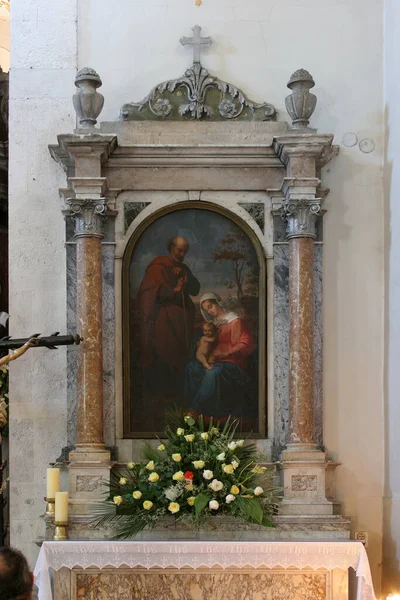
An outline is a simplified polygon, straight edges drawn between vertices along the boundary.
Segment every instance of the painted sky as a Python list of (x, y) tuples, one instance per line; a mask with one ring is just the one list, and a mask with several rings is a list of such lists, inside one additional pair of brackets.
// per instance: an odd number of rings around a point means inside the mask
[[(230, 290), (222, 283), (228, 279), (233, 279), (233, 271), (231, 263), (227, 261), (213, 262), (212, 255), (215, 248), (223, 237), (234, 228), (240, 232), (240, 228), (226, 217), (215, 212), (203, 209), (184, 209), (179, 211), (175, 211), (159, 218), (146, 229), (137, 243), (133, 252), (130, 273), (133, 296), (135, 297), (147, 266), (157, 256), (168, 255), (167, 243), (170, 238), (178, 235), (186, 237), (190, 244), (190, 249), (186, 257), (185, 262), (200, 282), (201, 288), (199, 296), (192, 299), (199, 300), (200, 296), (207, 292), (217, 292), (223, 298), (236, 295), (235, 289)], [(256, 253), (249, 240), (249, 258), (257, 263)]]

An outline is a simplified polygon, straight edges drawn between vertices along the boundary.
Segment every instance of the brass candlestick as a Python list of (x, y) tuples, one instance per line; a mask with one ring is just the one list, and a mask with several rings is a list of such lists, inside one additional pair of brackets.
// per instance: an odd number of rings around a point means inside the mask
[(55, 541), (64, 541), (69, 539), (68, 536), (68, 522), (59, 522), (55, 521), (54, 526), (55, 524), (53, 539)]
[(54, 518), (55, 516), (55, 499), (53, 498), (49, 498), (45, 497), (44, 500), (45, 500), (47, 504), (46, 505), (45, 517), (49, 517)]

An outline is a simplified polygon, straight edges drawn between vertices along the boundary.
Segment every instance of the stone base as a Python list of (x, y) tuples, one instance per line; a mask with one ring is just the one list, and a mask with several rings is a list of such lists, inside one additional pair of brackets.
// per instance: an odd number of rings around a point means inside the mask
[[(281, 515), (274, 518), (275, 527), (268, 528), (246, 522), (240, 519), (216, 516), (211, 518), (201, 528), (196, 528), (188, 524), (179, 523), (172, 517), (162, 518), (153, 530), (146, 529), (137, 535), (135, 539), (140, 540), (208, 540), (212, 541), (223, 540), (239, 540), (243, 541), (260, 540), (310, 540), (342, 541), (350, 539), (350, 518), (336, 515), (310, 516), (306, 515), (290, 516)], [(113, 539), (115, 532), (112, 524), (102, 528), (97, 527), (92, 515), (71, 515), (69, 522), (69, 536), (71, 540), (90, 540)], [(46, 530), (46, 539), (51, 539), (53, 534), (51, 523)]]
[(306, 500), (293, 498), (284, 498), (280, 505), (279, 511), (280, 515), (290, 515), (294, 516), (303, 515), (313, 516), (318, 515), (334, 515), (334, 507), (333, 503), (323, 498), (319, 499)]

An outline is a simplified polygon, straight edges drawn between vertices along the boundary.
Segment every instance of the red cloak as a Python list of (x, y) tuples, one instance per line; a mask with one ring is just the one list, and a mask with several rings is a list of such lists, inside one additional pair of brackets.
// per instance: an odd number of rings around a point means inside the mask
[[(141, 320), (141, 361), (143, 367), (151, 366), (156, 359), (177, 371), (177, 374), (182, 372), (190, 357), (189, 349), (193, 331), (195, 308), (190, 295), (198, 295), (200, 288), (200, 284), (185, 264), (177, 264), (168, 256), (161, 256), (155, 258), (148, 266), (138, 291), (138, 298)], [(186, 274), (186, 285), (184, 291), (178, 292), (173, 291), (178, 281), (178, 276), (172, 272), (175, 267), (180, 267)]]

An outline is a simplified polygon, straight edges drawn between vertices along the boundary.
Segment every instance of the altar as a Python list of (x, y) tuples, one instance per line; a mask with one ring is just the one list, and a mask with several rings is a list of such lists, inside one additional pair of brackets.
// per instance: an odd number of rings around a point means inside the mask
[(363, 545), (359, 542), (272, 542), (250, 541), (246, 542), (206, 541), (68, 541), (66, 542), (43, 542), (34, 573), (39, 592), (38, 600), (96, 600), (101, 597), (110, 600), (137, 598), (141, 600), (161, 600), (165, 598), (177, 600), (201, 600), (212, 596), (224, 600), (342, 600), (348, 599), (348, 569), (353, 568), (357, 576), (357, 600), (375, 600), (368, 559)]

